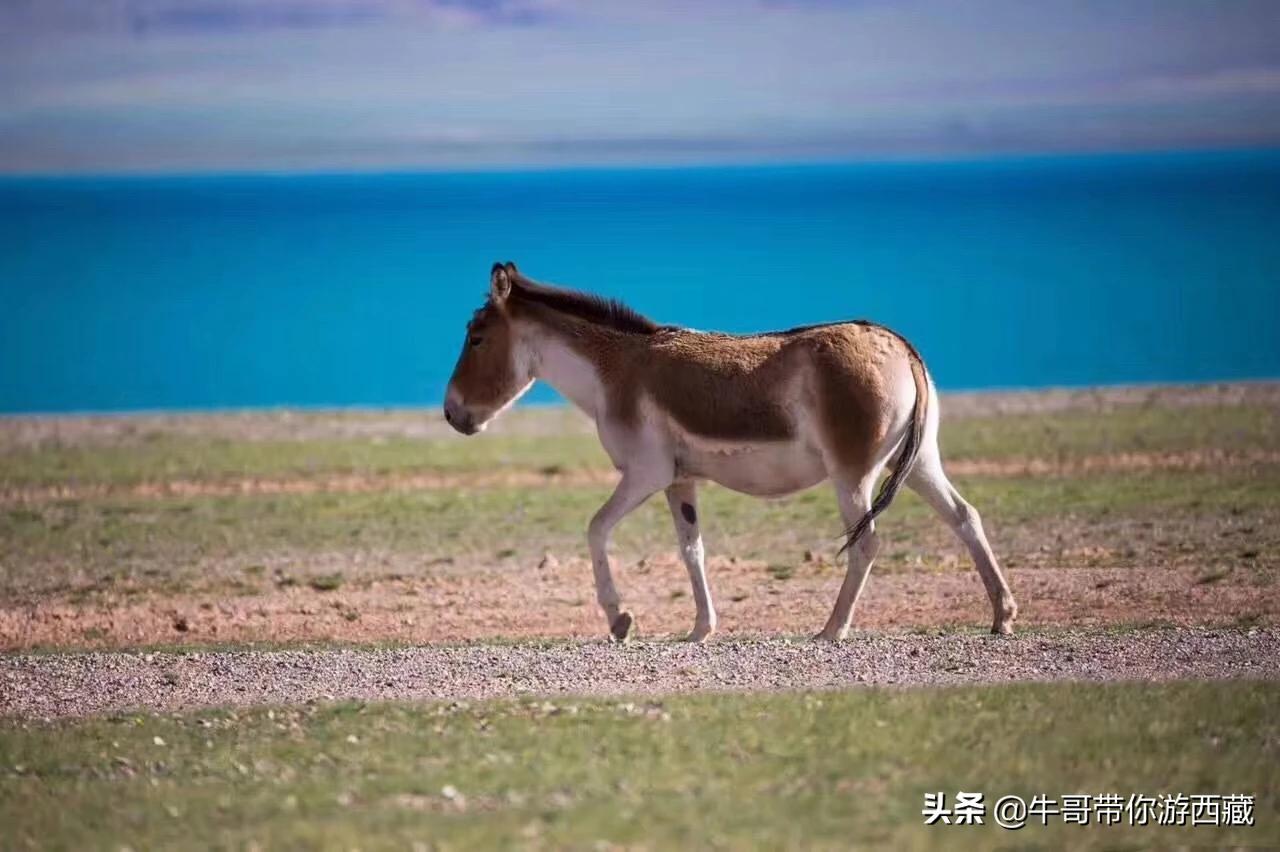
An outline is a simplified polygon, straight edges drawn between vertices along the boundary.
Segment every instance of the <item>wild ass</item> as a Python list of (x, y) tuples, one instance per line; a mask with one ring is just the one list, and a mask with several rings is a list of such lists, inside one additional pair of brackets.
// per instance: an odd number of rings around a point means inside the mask
[[(545, 380), (595, 421), (601, 443), (622, 476), (614, 492), (589, 522), (587, 535), (598, 600), (614, 638), (625, 640), (634, 625), (631, 614), (621, 609), (607, 552), (611, 529), (658, 490), (665, 492), (697, 609), (690, 641), (703, 641), (715, 630), (717, 619), (705, 571), (697, 505), (697, 481), (711, 480), (733, 490), (761, 497), (782, 496), (832, 479), (846, 528), (848, 568), (830, 617), (816, 639), (843, 640), (879, 546), (874, 523), (904, 482), (928, 502), (968, 548), (992, 602), (994, 634), (1010, 634), (1017, 609), (974, 508), (963, 499), (944, 474), (937, 443), (938, 407), (936, 390), (916, 349), (897, 333), (865, 321), (841, 322), (745, 336), (660, 326), (618, 302), (532, 282), (508, 262), (492, 266), (489, 298), (473, 316), (445, 398), (444, 416), (457, 431), (471, 436), (511, 405), (537, 380)], [(874, 487), (886, 468), (892, 471), (873, 500)]]

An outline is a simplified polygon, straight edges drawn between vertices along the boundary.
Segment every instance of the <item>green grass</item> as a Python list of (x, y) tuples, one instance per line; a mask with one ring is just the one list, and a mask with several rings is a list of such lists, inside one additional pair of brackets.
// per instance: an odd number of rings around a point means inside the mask
[(459, 437), (428, 439), (405, 438), (247, 441), (164, 435), (143, 443), (125, 446), (48, 447), (32, 450), (12, 450), (0, 456), (0, 481), (23, 486), (74, 483), (104, 483), (118, 485), (173, 479), (215, 481), (240, 477), (279, 478), (342, 474), (379, 475), (422, 472), (463, 473), (501, 468), (550, 472), (606, 467), (607, 459), (594, 438), (577, 435), (553, 436), (486, 436), (469, 441)]
[[(163, 591), (218, 588), (242, 593), (267, 588), (273, 580), (260, 564), (285, 558), (297, 583), (334, 568), (307, 568), (308, 554), (388, 552), (420, 558), (423, 571), (453, 564), (529, 563), (547, 552), (583, 553), (586, 522), (607, 496), (608, 486), (560, 485), (553, 487), (495, 487), (352, 493), (165, 498), (117, 495), (0, 506), (0, 600), (22, 594)], [(1256, 565), (1274, 564), (1280, 543), (1273, 532), (1280, 499), (1280, 466), (1257, 465), (1198, 472), (1163, 470), (1074, 476), (966, 477), (957, 484), (983, 514), (998, 550), (1011, 566), (1025, 564), (1069, 529), (1073, 540), (1150, 563), (1165, 559), (1162, 541), (1204, 552), (1206, 574), (1251, 553)], [(423, 439), (232, 440), (164, 432), (128, 435), (107, 446), (86, 445), (0, 451), (0, 485), (123, 484), (155, 480), (423, 472), (566, 471), (607, 466), (597, 441), (563, 411), (516, 411), (507, 434)], [(1280, 415), (1270, 407), (1242, 406), (1174, 409), (1123, 407), (1107, 413), (1083, 412), (960, 419), (944, 425), (943, 438), (948, 458), (1069, 458), (1130, 451), (1280, 449)], [(703, 490), (701, 518), (708, 551), (791, 568), (806, 550), (830, 554), (841, 526), (829, 488), (824, 487), (780, 501), (761, 501), (712, 487)], [(953, 541), (919, 500), (905, 490), (883, 521), (886, 543), (877, 571), (938, 560), (956, 549)], [(656, 498), (617, 529), (614, 551), (623, 561), (672, 549), (672, 534), (665, 504)], [(1227, 522), (1250, 531), (1237, 538), (1218, 537)], [(358, 584), (359, 571), (344, 578)]]
[[(539, 435), (523, 434), (486, 435), (466, 440), (458, 436), (417, 440), (407, 438), (244, 441), (159, 433), (127, 445), (15, 448), (0, 454), (0, 482), (13, 486), (98, 483), (118, 485), (172, 479), (216, 481), (239, 477), (280, 478), (334, 474), (461, 473), (496, 470), (561, 471), (609, 468), (609, 462), (592, 434)], [(1073, 411), (1052, 414), (970, 418), (945, 423), (941, 435), (946, 459), (1000, 459), (1034, 457), (1063, 460), (1099, 454), (1144, 451), (1280, 449), (1280, 412), (1270, 408), (1244, 406), (1224, 408), (1122, 408), (1106, 413)], [(561, 412), (521, 412), (520, 426), (533, 430), (539, 416), (564, 419)]]
[[(415, 841), (451, 848), (490, 848), (507, 845), (592, 848), (603, 842), (664, 848), (783, 847), (989, 848), (994, 845), (1100, 848), (1280, 844), (1280, 733), (1278, 684), (1237, 682), (1154, 685), (1049, 685), (762, 695), (692, 696), (650, 701), (499, 702), (470, 705), (348, 705), (207, 712), (188, 716), (136, 716), (52, 724), (0, 723), (0, 823), (12, 848), (153, 848), (179, 845), (354, 848), (404, 847)], [(923, 826), (923, 794), (936, 791), (983, 791), (990, 802), (1005, 794), (1245, 793), (1256, 796), (1253, 828), (1032, 825), (1014, 834), (992, 824), (976, 827)]]
[[(494, 488), (371, 493), (217, 497), (158, 500), (115, 498), (0, 508), (0, 538), (6, 552), (0, 594), (18, 589), (53, 591), (97, 578), (158, 572), (150, 585), (194, 576), (208, 560), (253, 559), (255, 554), (300, 554), (360, 550), (420, 555), (424, 567), (443, 559), (501, 562), (506, 559), (535, 560), (544, 552), (583, 552), (587, 521), (608, 495), (608, 487), (560, 488)], [(1280, 468), (1209, 473), (1151, 471), (1078, 477), (971, 478), (960, 483), (967, 498), (980, 508), (993, 530), (1008, 530), (1004, 552), (1017, 551), (1022, 528), (1067, 521), (1098, 525), (1137, 520), (1187, 526), (1203, 518), (1238, 514), (1260, 518), (1280, 504)], [(700, 515), (711, 553), (787, 563), (811, 548), (835, 549), (841, 525), (830, 489), (820, 488), (779, 501), (762, 501), (717, 488), (705, 488)], [(885, 568), (924, 539), (953, 546), (943, 526), (917, 496), (904, 490), (881, 524), (891, 545), (882, 561)], [(672, 550), (673, 533), (665, 502), (654, 498), (623, 522), (615, 534), (615, 552), (628, 558)], [(1264, 563), (1273, 557), (1270, 538), (1260, 543)], [(242, 575), (237, 582), (253, 584), (260, 572)], [(1024, 546), (1037, 549), (1045, 542), (1030, 536)]]
[(1126, 407), (1103, 413), (1081, 411), (975, 418), (945, 422), (939, 432), (944, 458), (976, 458), (993, 459), (1034, 457), (1065, 460), (1084, 456), (1151, 451), (1171, 452), (1210, 449), (1237, 451), (1249, 449), (1280, 450), (1280, 410), (1258, 406), (1193, 408), (1158, 408)]

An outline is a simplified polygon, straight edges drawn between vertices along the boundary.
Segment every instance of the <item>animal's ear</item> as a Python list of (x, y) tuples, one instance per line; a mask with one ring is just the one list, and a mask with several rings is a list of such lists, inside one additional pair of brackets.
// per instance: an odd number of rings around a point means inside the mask
[[(500, 263), (494, 263), (491, 272), (491, 297), (494, 301), (499, 303), (503, 301), (509, 296), (514, 278), (512, 274), (508, 272), (508, 268)], [(510, 269), (514, 272), (514, 265)]]
[(508, 261), (503, 265), (508, 275), (512, 282), (516, 281), (519, 277), (519, 273), (514, 262)]

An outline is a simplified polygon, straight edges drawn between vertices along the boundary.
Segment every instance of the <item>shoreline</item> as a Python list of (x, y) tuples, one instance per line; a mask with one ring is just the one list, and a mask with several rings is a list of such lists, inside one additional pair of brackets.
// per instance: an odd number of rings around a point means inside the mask
[[(344, 407), (326, 408), (286, 407), (254, 409), (148, 410), (115, 412), (0, 414), (0, 451), (52, 443), (62, 445), (111, 443), (153, 437), (155, 433), (240, 440), (278, 440), (422, 438), (455, 437), (436, 406), (428, 407)], [(1077, 411), (1100, 412), (1136, 407), (1189, 408), (1209, 406), (1224, 407), (1250, 405), (1280, 409), (1280, 379), (1204, 383), (1119, 385), (1012, 390), (940, 391), (940, 403), (945, 419), (964, 419), (997, 415), (1034, 415)], [(552, 435), (594, 433), (591, 421), (567, 403), (540, 403), (518, 406), (493, 424), (488, 434)]]

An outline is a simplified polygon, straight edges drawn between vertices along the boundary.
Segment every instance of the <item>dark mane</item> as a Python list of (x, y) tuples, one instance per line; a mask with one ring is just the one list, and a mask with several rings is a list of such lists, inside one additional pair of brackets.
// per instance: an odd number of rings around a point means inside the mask
[(513, 282), (512, 297), (520, 302), (538, 305), (625, 333), (650, 335), (664, 328), (616, 299), (609, 299), (592, 294), (539, 284), (521, 276)]

